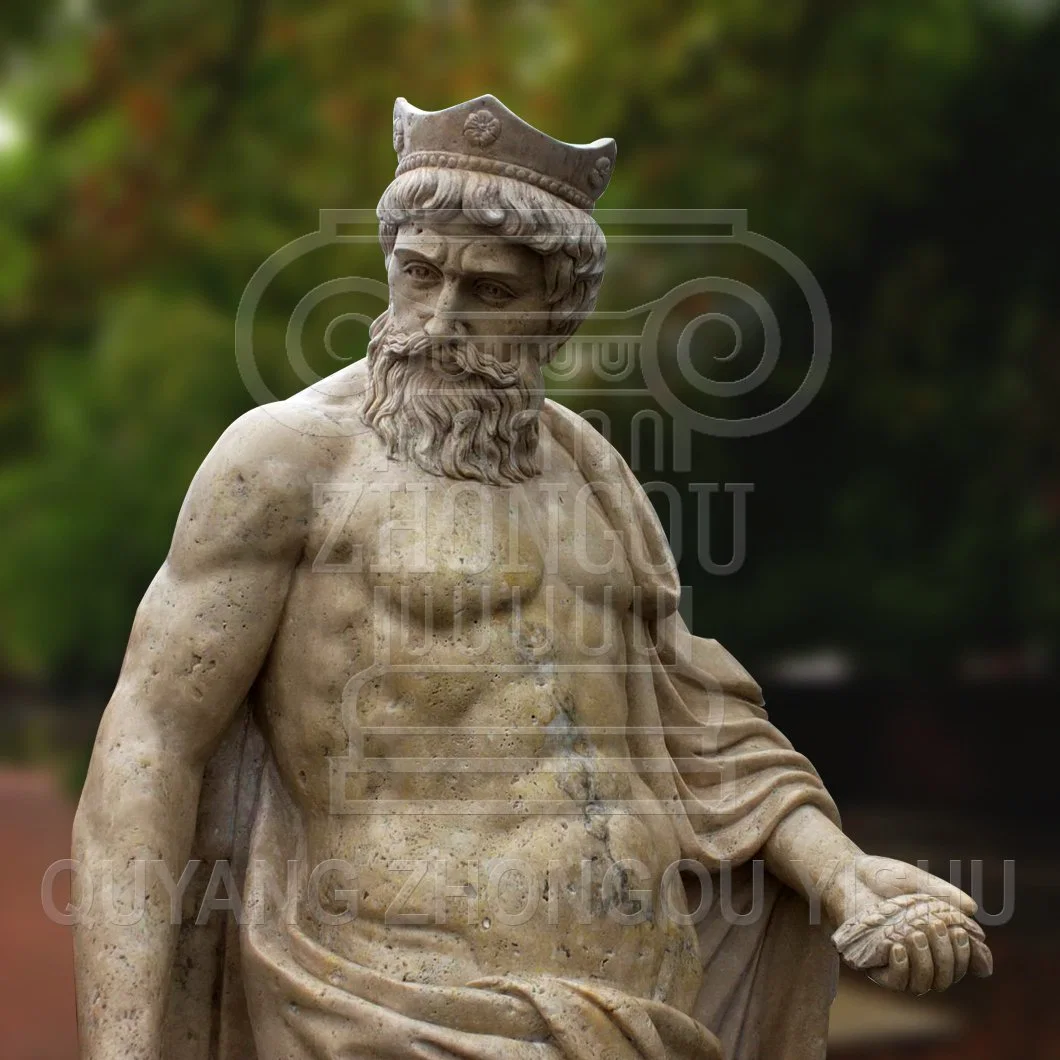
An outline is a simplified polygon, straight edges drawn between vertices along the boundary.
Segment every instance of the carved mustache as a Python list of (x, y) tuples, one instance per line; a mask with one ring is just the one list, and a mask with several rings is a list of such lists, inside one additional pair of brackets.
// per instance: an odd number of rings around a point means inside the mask
[(470, 377), (477, 377), (488, 381), (493, 387), (508, 388), (517, 386), (524, 377), (519, 364), (500, 359), (466, 337), (438, 339), (421, 331), (412, 333), (395, 332), (388, 335), (381, 343), (381, 352), (389, 356), (428, 363), (441, 374), (454, 381)]

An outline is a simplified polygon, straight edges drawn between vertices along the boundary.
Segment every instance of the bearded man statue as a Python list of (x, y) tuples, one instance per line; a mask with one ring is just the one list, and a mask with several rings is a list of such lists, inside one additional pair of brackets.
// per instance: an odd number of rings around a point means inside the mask
[[(884, 986), (919, 994), (991, 968), (972, 899), (948, 883), (904, 863), (864, 854), (841, 830), (835, 805), (811, 765), (768, 720), (758, 685), (717, 642), (692, 635), (679, 615), (676, 563), (650, 503), (622, 458), (587, 422), (544, 396), (543, 367), (593, 309), (604, 273), (605, 240), (591, 213), (614, 168), (614, 141), (575, 146), (545, 136), (488, 95), (436, 113), (395, 105), (396, 176), (377, 208), (391, 300), (371, 329), (367, 357), (287, 400), (252, 410), (223, 434), (191, 484), (167, 559), (139, 607), (119, 682), (102, 721), (75, 826), (78, 1012), (85, 1060), (410, 1060), (414, 1058), (820, 1060), (840, 955)], [(115, 868), (144, 867), (141, 916), (117, 918), (89, 900)]]

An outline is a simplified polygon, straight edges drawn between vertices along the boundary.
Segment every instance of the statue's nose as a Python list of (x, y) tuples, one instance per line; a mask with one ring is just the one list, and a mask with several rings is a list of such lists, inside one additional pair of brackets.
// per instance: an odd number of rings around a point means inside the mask
[(451, 337), (455, 334), (454, 320), (445, 318), (435, 310), (425, 322), (423, 330), (430, 337), (434, 339), (443, 339)]
[(456, 284), (450, 281), (445, 283), (439, 292), (424, 326), (424, 332), (432, 338), (441, 339), (455, 337), (464, 330), (460, 313), (459, 292)]

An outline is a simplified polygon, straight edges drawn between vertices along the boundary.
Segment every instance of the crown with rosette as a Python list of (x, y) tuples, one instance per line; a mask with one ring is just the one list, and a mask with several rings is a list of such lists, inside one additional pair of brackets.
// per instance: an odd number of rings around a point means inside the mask
[(531, 183), (581, 209), (591, 211), (610, 180), (616, 154), (615, 140), (604, 137), (589, 144), (571, 144), (549, 137), (521, 119), (492, 95), (483, 95), (452, 107), (434, 112), (424, 112), (398, 97), (394, 110), (394, 146), (398, 156), (397, 176), (418, 168), (452, 168), (491, 173)]

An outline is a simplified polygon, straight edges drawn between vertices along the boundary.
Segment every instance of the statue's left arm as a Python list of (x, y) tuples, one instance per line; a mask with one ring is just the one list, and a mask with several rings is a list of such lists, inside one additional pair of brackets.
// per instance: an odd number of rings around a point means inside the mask
[[(844, 960), (888, 988), (916, 993), (944, 989), (967, 973), (990, 975), (992, 960), (974, 916), (975, 900), (946, 881), (903, 862), (865, 854), (841, 831), (837, 810), (814, 768), (769, 721), (758, 684), (718, 642), (692, 635), (679, 615), (680, 581), (667, 538), (649, 499), (618, 452), (574, 412), (547, 401), (542, 416), (554, 438), (574, 457), (625, 548), (638, 585), (637, 613), (644, 621), (650, 646), (631, 668), (630, 706), (631, 746), (645, 759), (668, 754), (675, 766), (672, 774), (653, 772), (644, 778), (666, 805), (673, 807), (683, 854), (715, 872), (761, 856), (773, 875), (823, 911), (836, 929), (833, 940)], [(660, 731), (662, 744), (645, 734)]]

